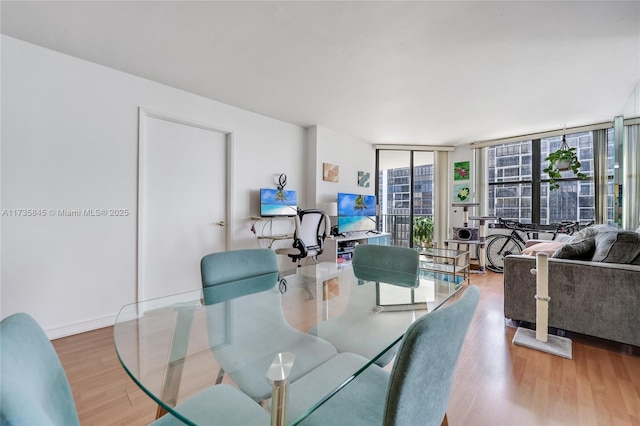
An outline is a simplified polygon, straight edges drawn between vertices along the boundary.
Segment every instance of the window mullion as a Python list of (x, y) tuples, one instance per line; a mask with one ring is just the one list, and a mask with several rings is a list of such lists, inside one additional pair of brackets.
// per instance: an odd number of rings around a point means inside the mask
[(542, 161), (541, 156), (541, 139), (532, 140), (532, 160), (531, 169), (532, 173), (531, 202), (531, 222), (537, 224), (541, 224), (541, 165)]

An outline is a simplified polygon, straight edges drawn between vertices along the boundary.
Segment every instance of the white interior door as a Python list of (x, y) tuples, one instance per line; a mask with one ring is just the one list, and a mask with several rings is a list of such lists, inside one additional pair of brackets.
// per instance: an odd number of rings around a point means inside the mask
[(225, 250), (227, 246), (227, 159), (230, 149), (230, 134), (212, 128), (141, 111), (140, 119), (139, 195), (138, 300), (146, 300), (201, 288), (200, 261), (204, 255)]

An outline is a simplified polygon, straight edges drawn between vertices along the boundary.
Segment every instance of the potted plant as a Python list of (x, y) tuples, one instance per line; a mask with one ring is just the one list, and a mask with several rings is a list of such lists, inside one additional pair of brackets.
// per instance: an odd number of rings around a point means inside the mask
[(431, 247), (433, 239), (434, 224), (432, 216), (415, 216), (413, 223), (413, 235), (414, 243), (424, 248)]
[(563, 135), (563, 142), (560, 148), (556, 151), (549, 154), (544, 160), (550, 163), (542, 170), (549, 175), (549, 190), (551, 191), (559, 188), (560, 184), (555, 181), (561, 178), (561, 172), (571, 170), (578, 179), (586, 179), (586, 174), (580, 172), (581, 163), (578, 159), (576, 149), (575, 147), (569, 148)]

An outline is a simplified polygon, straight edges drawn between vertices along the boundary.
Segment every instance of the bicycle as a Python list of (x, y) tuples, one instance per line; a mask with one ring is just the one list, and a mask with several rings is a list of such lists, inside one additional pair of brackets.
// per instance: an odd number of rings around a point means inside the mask
[(553, 228), (544, 229), (534, 224), (525, 224), (515, 221), (498, 218), (498, 221), (506, 228), (512, 231), (508, 234), (494, 234), (487, 237), (486, 252), (486, 268), (494, 272), (503, 273), (504, 260), (504, 256), (521, 254), (526, 244), (526, 240), (531, 239), (531, 234), (538, 233), (548, 233), (552, 234), (551, 240), (555, 240), (558, 234), (565, 233), (570, 235), (580, 229), (580, 223), (573, 221), (564, 221), (558, 224), (552, 224)]

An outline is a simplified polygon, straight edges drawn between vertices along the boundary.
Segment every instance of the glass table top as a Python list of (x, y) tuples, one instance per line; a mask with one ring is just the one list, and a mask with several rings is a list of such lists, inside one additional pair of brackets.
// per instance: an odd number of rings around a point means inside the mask
[[(271, 386), (265, 378), (269, 367), (277, 353), (292, 352), (296, 357), (288, 380), (293, 383), (340, 352), (354, 352), (363, 357), (363, 363), (344, 373), (344, 383), (370, 364), (384, 356), (402, 337), (409, 325), (421, 316), (438, 308), (462, 288), (462, 284), (439, 279), (432, 274), (406, 274), (385, 270), (332, 263), (322, 263), (264, 277), (263, 290), (233, 298), (214, 294), (207, 288), (124, 306), (117, 317), (114, 329), (114, 342), (120, 362), (136, 384), (165, 410), (188, 424), (193, 424), (187, 412), (181, 410), (179, 404), (214, 385), (223, 367), (223, 383), (230, 383), (258, 402), (270, 399)], [(287, 418), (287, 423), (294, 423), (314, 410), (321, 402), (321, 398), (312, 404), (296, 419)], [(406, 305), (402, 310), (385, 310), (384, 305)]]

